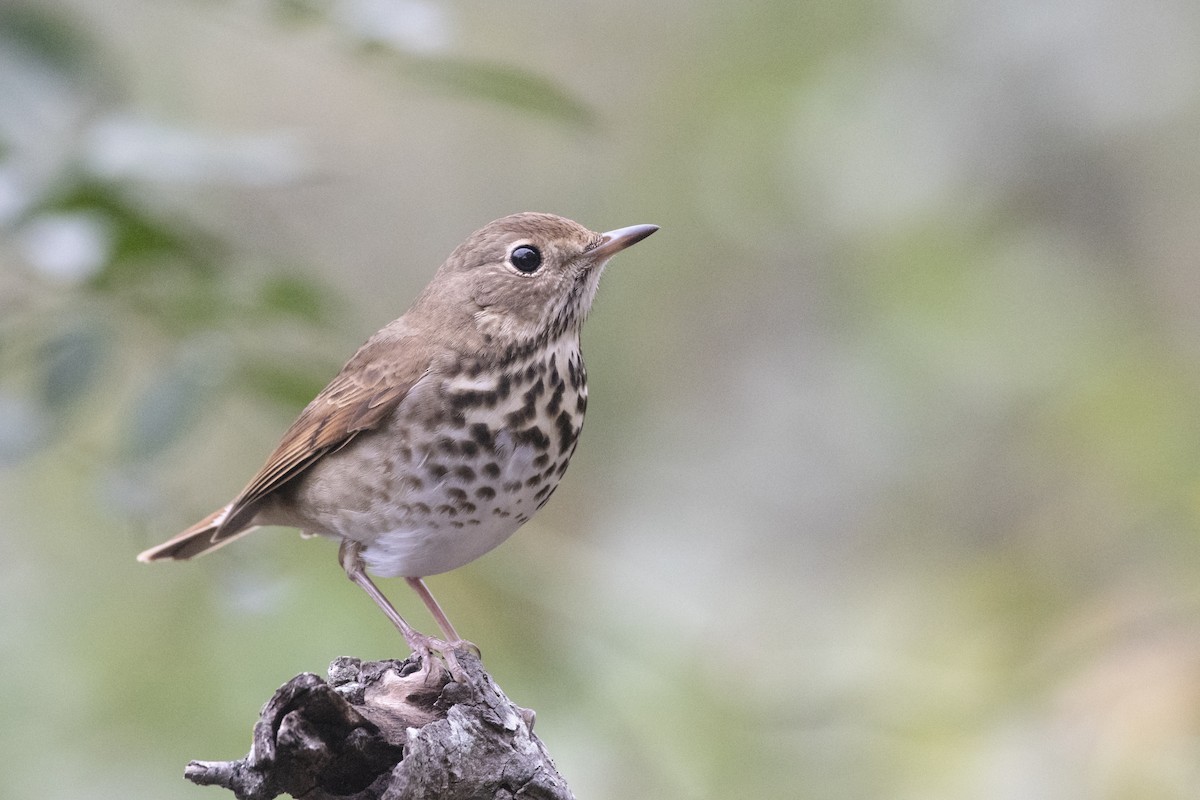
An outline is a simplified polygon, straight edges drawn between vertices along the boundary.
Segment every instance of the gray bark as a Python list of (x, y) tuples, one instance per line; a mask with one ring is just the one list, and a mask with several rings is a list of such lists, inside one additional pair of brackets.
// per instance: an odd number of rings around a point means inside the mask
[(231, 762), (190, 762), (184, 777), (198, 784), (224, 786), (242, 800), (269, 800), (285, 793), (304, 800), (391, 800), (491, 798), (541, 800), (574, 800), (540, 740), (532, 733), (533, 713), (512, 704), (489, 676), (474, 653), (462, 648), (446, 656), (451, 670), (434, 658), (426, 669), (417, 660), (368, 662), (342, 657), (330, 665), (328, 682), (311, 673), (300, 674), (281, 687), (262, 709), (248, 756)]

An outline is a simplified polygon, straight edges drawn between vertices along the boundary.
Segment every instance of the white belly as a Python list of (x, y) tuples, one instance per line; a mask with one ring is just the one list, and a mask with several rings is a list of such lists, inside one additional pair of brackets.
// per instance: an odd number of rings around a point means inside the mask
[[(405, 502), (412, 510), (405, 519), (381, 531), (378, 521), (347, 518), (342, 535), (366, 543), (362, 554), (370, 572), (385, 577), (409, 576), (420, 577), (442, 573), (467, 564), (503, 543), (531, 516), (539, 501), (535, 496), (538, 487), (526, 487), (527, 478), (536, 471), (531, 465), (535, 455), (531, 447), (510, 448), (511, 455), (505, 460), (495, 462), (501, 467), (500, 475), (486, 485), (495, 487), (495, 497), (479, 497), (478, 489), (462, 488), (469, 497), (454, 517), (445, 517), (456, 501), (448, 492), (458, 486), (452, 478), (408, 494)], [(464, 462), (449, 461), (450, 474)], [(521, 486), (516, 491), (504, 492), (504, 484)], [(368, 538), (360, 538), (359, 531), (369, 531)]]

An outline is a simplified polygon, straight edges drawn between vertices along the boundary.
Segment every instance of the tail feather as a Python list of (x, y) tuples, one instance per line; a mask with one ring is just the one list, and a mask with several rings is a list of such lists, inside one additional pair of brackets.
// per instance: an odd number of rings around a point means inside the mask
[(221, 526), (228, 514), (229, 506), (220, 509), (171, 539), (139, 554), (137, 560), (143, 562), (149, 562), (161, 560), (187, 560), (223, 546), (249, 532), (258, 526), (250, 526), (236, 530), (222, 530)]

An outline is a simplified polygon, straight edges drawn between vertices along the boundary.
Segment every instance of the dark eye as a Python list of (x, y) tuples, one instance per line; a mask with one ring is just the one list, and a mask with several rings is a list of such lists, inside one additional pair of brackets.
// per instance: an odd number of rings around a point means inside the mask
[(542, 257), (540, 253), (535, 247), (524, 245), (514, 249), (510, 257), (511, 264), (519, 271), (528, 274), (535, 272), (540, 266), (542, 262)]

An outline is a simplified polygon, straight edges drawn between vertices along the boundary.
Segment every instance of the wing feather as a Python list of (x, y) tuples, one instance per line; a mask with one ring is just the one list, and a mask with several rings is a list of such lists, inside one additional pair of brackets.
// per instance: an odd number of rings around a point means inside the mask
[(430, 363), (427, 350), (415, 336), (398, 336), (390, 325), (366, 343), (330, 383), (302, 412), (284, 434), (279, 444), (264, 465), (234, 500), (215, 537), (219, 539), (233, 534), (247, 523), (262, 500), (301, 474), (323, 455), (347, 445), (358, 434), (378, 427), (386, 420), (428, 370)]

